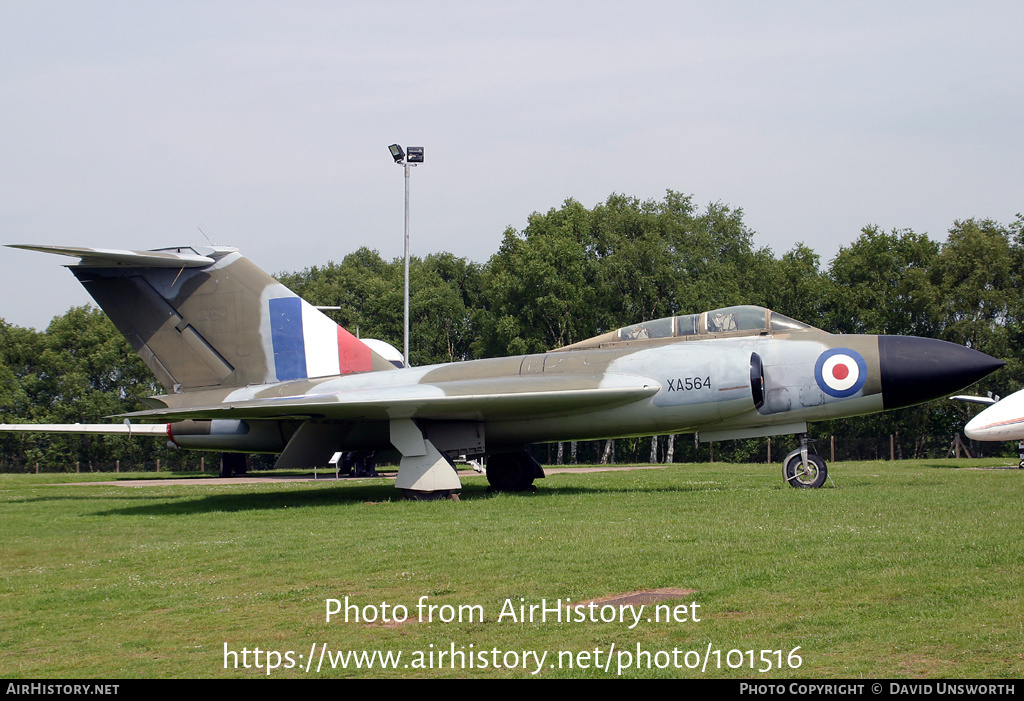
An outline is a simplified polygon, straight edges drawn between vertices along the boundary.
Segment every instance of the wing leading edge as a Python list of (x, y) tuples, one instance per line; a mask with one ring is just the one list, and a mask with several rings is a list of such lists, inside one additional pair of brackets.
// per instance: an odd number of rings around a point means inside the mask
[(216, 405), (153, 409), (118, 416), (141, 420), (175, 421), (191, 419), (277, 419), (308, 418), (342, 420), (364, 419), (385, 421), (397, 418), (451, 419), (486, 421), (591, 411), (597, 408), (612, 408), (639, 401), (656, 393), (661, 389), (659, 384), (643, 377), (618, 376), (587, 386), (578, 378), (520, 377), (503, 380), (471, 380), (355, 390), (346, 392), (287, 396), (229, 401)]

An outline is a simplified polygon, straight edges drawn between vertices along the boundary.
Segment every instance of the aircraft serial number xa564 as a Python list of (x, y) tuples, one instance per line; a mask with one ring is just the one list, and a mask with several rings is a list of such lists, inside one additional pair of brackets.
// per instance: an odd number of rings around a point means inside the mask
[(702, 378), (701, 377), (671, 378), (666, 378), (667, 391), (671, 392), (676, 391), (687, 391), (697, 389), (711, 388), (711, 381), (710, 376)]

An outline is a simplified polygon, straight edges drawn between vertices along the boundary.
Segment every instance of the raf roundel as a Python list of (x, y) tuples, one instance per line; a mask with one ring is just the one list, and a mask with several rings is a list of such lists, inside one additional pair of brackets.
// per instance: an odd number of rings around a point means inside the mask
[(835, 348), (822, 353), (815, 364), (815, 379), (820, 389), (828, 395), (839, 398), (848, 397), (857, 393), (864, 386), (867, 376), (867, 368), (866, 363), (862, 356), (854, 350), (846, 348)]

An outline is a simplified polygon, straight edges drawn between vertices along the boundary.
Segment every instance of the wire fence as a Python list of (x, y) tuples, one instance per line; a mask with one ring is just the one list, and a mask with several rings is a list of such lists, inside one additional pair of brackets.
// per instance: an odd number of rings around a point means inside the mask
[(0, 472), (21, 474), (30, 473), (42, 474), (47, 473), (75, 473), (79, 474), (100, 473), (147, 473), (170, 472), (218, 472), (220, 463), (219, 456), (214, 453), (209, 456), (198, 457), (193, 461), (176, 461), (169, 463), (160, 460), (140, 461), (125, 460), (61, 462), (39, 461), (33, 462), (8, 459), (0, 462)]
[[(671, 441), (668, 436), (610, 441), (591, 441), (533, 446), (530, 451), (539, 462), (550, 464), (681, 463), (718, 461), (741, 463), (778, 463), (791, 451), (799, 446), (799, 441), (792, 436), (700, 443), (691, 435), (676, 435)], [(813, 449), (830, 462), (838, 461), (1000, 457), (1017, 455), (1016, 444), (967, 441), (958, 434), (916, 436), (910, 437), (893, 434), (888, 436), (855, 437), (825, 436), (811, 442)]]
[[(548, 465), (592, 465), (609, 464), (722, 462), (745, 463), (778, 463), (800, 443), (790, 436), (705, 443), (697, 443), (691, 435), (685, 435), (594, 441), (565, 442), (530, 446), (530, 452), (540, 463)], [(1016, 444), (966, 441), (958, 434), (907, 437), (898, 435), (865, 437), (824, 436), (812, 442), (813, 449), (829, 462), (841, 461), (1003, 457), (1017, 457)], [(219, 473), (220, 459), (219, 454), (182, 451), (171, 459), (59, 462), (26, 460), (8, 456), (0, 460), (0, 473), (137, 473), (182, 472)], [(250, 472), (273, 468), (276, 455), (248, 455), (247, 463)], [(378, 467), (397, 466), (378, 455)], [(333, 471), (333, 466), (324, 465), (321, 469)]]

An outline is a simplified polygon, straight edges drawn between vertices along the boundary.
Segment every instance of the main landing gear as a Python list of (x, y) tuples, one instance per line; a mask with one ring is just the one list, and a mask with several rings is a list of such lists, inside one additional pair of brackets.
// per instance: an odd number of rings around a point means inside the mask
[(220, 471), (219, 477), (229, 478), (235, 475), (243, 475), (247, 473), (246, 453), (233, 453), (225, 452), (221, 454)]
[(800, 434), (800, 447), (788, 454), (783, 462), (783, 475), (786, 481), (794, 488), (821, 488), (827, 479), (827, 468), (826, 463), (813, 449), (807, 434)]
[(490, 486), (489, 491), (504, 492), (514, 492), (535, 491), (536, 487), (533, 484), (535, 478), (544, 478), (544, 472), (539, 464), (526, 450), (516, 452), (495, 454), (488, 458), (486, 466), (486, 475)]

